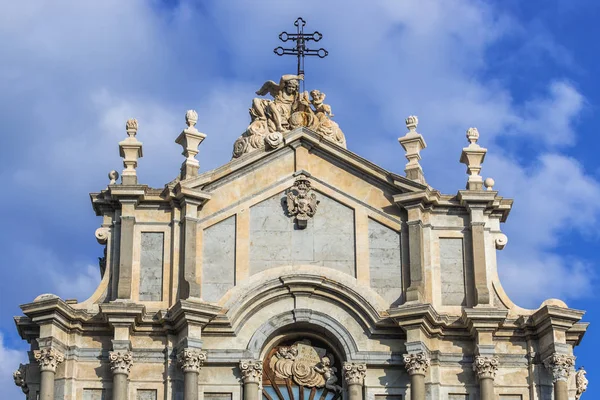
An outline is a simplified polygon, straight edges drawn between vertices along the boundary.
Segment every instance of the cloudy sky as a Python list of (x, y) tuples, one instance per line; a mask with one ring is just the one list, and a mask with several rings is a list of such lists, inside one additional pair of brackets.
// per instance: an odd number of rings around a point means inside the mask
[[(265, 81), (295, 71), (295, 58), (274, 56), (278, 32), (293, 29), (293, 21), (300, 15), (308, 21), (307, 30), (319, 30), (330, 55), (325, 59), (306, 59), (306, 88), (324, 91), (352, 151), (392, 171), (402, 173), (406, 160), (397, 139), (405, 133), (404, 118), (414, 113), (420, 117), (419, 131), (429, 144), (421, 159), (429, 184), (445, 193), (454, 193), (466, 185), (465, 167), (458, 162), (467, 127), (476, 126), (481, 134), (480, 144), (489, 149), (481, 175), (494, 178), (500, 194), (516, 201), (505, 228), (510, 243), (500, 254), (500, 274), (507, 293), (522, 307), (537, 308), (545, 298), (563, 298), (571, 308), (587, 309), (586, 321), (599, 322), (597, 255), (600, 239), (597, 225), (600, 215), (600, 164), (596, 126), (600, 125), (600, 84), (594, 40), (600, 36), (600, 5), (592, 0), (505, 0), (496, 2), (460, 0), (370, 1), (169, 1), (113, 0), (91, 1), (39, 0), (24, 2), (0, 0), (0, 119), (1, 123), (0, 176), (7, 192), (0, 199), (5, 229), (0, 232), (1, 275), (0, 284), (0, 387), (10, 388), (9, 398), (20, 398), (10, 375), (25, 356), (26, 345), (18, 338), (11, 316), (19, 314), (19, 305), (47, 292), (82, 300), (91, 295), (99, 280), (97, 258), (102, 252), (93, 235), (100, 222), (90, 207), (88, 194), (108, 185), (107, 171), (122, 169), (117, 143), (125, 137), (124, 121), (135, 116), (145, 151), (138, 168), (139, 181), (159, 188), (176, 176), (182, 157), (174, 140), (183, 127), (184, 112), (191, 107), (199, 112), (198, 129), (208, 135), (198, 154), (202, 171), (229, 162), (233, 141), (248, 126), (248, 108), (254, 92)], [(594, 323), (577, 351), (578, 365), (586, 365), (592, 382), (586, 398), (598, 397), (595, 341), (600, 340)]]

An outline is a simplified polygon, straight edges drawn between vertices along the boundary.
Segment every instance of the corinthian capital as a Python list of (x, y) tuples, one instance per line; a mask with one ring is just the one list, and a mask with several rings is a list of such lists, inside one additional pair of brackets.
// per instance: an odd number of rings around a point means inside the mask
[(425, 375), (430, 365), (430, 360), (426, 353), (422, 352), (417, 353), (413, 353), (404, 355), (404, 359), (405, 367), (410, 376), (416, 374), (421, 375)]
[(64, 355), (58, 351), (53, 348), (47, 348), (43, 349), (34, 351), (34, 358), (38, 363), (40, 367), (40, 371), (48, 371), (55, 372), (58, 365), (64, 361)]
[(207, 358), (206, 351), (203, 351), (189, 348), (185, 348), (179, 352), (177, 358), (178, 362), (184, 373), (187, 372), (194, 372), (199, 373), (200, 369), (203, 365)]
[(345, 378), (347, 384), (350, 385), (356, 384), (363, 385), (364, 383), (364, 379), (366, 375), (366, 364), (359, 363), (345, 362), (343, 365), (344, 378)]
[(260, 383), (262, 379), (262, 361), (250, 360), (241, 360), (239, 366), (244, 383)]
[(555, 353), (550, 356), (544, 360), (544, 364), (548, 370), (552, 373), (553, 379), (554, 382), (561, 381), (567, 381), (574, 366), (575, 362), (575, 357), (571, 355), (565, 354), (559, 354)]
[(110, 351), (109, 354), (110, 367), (113, 374), (129, 374), (133, 363), (133, 359), (131, 351)]
[(477, 372), (478, 379), (484, 379), (489, 378), (494, 379), (498, 368), (499, 360), (497, 356), (476, 356), (475, 360), (473, 364), (473, 370)]

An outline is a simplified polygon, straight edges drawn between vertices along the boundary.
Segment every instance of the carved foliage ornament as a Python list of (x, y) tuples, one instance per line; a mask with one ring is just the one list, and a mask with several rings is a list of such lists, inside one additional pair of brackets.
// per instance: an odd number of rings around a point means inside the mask
[(192, 372), (199, 373), (200, 370), (207, 358), (207, 354), (206, 351), (197, 350), (195, 349), (185, 348), (178, 354), (177, 358), (178, 362), (184, 373), (188, 372)]
[(319, 202), (316, 197), (316, 195), (313, 191), (309, 180), (301, 178), (296, 180), (293, 187), (288, 190), (286, 203), (289, 215), (297, 217), (296, 218), (299, 229), (304, 229), (307, 225), (307, 221), (315, 215)]
[(344, 377), (348, 385), (358, 384), (363, 385), (366, 374), (366, 364), (346, 362), (343, 366), (344, 373)]
[(410, 376), (416, 374), (421, 375), (425, 375), (430, 365), (430, 359), (424, 352), (420, 352), (416, 353), (408, 354), (404, 355), (404, 359), (405, 367)]
[(28, 386), (26, 382), (26, 366), (22, 364), (20, 364), (19, 369), (18, 369), (13, 373), (13, 377), (15, 385), (21, 388), (23, 392), (23, 393), (28, 394), (29, 390)]
[(576, 395), (574, 399), (579, 400), (582, 394), (587, 390), (588, 382), (587, 378), (585, 376), (587, 373), (583, 367), (580, 367), (576, 373)]
[(552, 374), (554, 382), (561, 381), (567, 381), (570, 375), (571, 371), (574, 367), (575, 361), (575, 357), (571, 355), (565, 354), (553, 354), (544, 361), (545, 366), (547, 367)]
[(262, 379), (262, 369), (263, 371), (262, 361), (250, 360), (241, 360), (239, 366), (244, 383), (260, 383)]
[(489, 356), (491, 357), (483, 356), (476, 356), (475, 361), (473, 364), (473, 370), (477, 372), (478, 379), (482, 379), (489, 378), (494, 379), (498, 368), (499, 360), (497, 356)]
[(110, 351), (109, 354), (110, 367), (113, 374), (129, 374), (133, 363), (132, 353), (128, 351)]
[(34, 351), (34, 359), (38, 362), (41, 371), (48, 371), (55, 372), (58, 365), (64, 361), (64, 355), (58, 351), (52, 348), (48, 348), (46, 349), (38, 350)]

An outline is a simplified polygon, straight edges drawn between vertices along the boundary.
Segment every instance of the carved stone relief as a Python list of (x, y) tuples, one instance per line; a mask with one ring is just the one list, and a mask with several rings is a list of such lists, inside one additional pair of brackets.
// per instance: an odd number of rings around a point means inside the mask
[(300, 229), (304, 229), (307, 225), (307, 221), (315, 215), (319, 202), (316, 197), (316, 195), (312, 189), (310, 181), (304, 178), (300, 178), (295, 181), (294, 185), (286, 194), (287, 198), (286, 202), (288, 214), (296, 217), (297, 224)]

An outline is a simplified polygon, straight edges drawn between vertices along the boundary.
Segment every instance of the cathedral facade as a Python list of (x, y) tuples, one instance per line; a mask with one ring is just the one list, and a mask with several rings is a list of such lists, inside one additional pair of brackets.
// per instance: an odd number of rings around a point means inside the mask
[(95, 235), (105, 252), (99, 263), (103, 280), (88, 300), (77, 302), (46, 293), (21, 306), (24, 315), (14, 318), (21, 337), (31, 345), (28, 365), (21, 365), (13, 376), (28, 400), (243, 400), (559, 400), (578, 399), (585, 389), (585, 371), (575, 372), (573, 349), (582, 339), (588, 325), (580, 321), (584, 313), (552, 298), (534, 310), (519, 308), (508, 298), (498, 279), (496, 256), (508, 243), (500, 228), (509, 216), (513, 201), (498, 194), (491, 179), (483, 180), (480, 171), (487, 150), (478, 144), (479, 134), (475, 128), (468, 129), (466, 147), (456, 153), (467, 167), (466, 189), (444, 195), (428, 185), (419, 162), (426, 141), (417, 131), (417, 117), (406, 118), (407, 133), (399, 139), (408, 159), (404, 177), (387, 171), (346, 149), (346, 139), (319, 91), (299, 93), (298, 82), (303, 76), (285, 75), (278, 83), (268, 80), (258, 93), (263, 96), (252, 101), (251, 124), (234, 144), (232, 161), (211, 171), (199, 172), (198, 151), (205, 135), (196, 129), (197, 112), (187, 111), (185, 128), (175, 141), (183, 147), (184, 162), (176, 179), (157, 189), (138, 182), (136, 168), (143, 154), (136, 120), (126, 121), (127, 136), (119, 145), (125, 168), (120, 177), (112, 170), (107, 188), (90, 195), (93, 209), (103, 220)]

